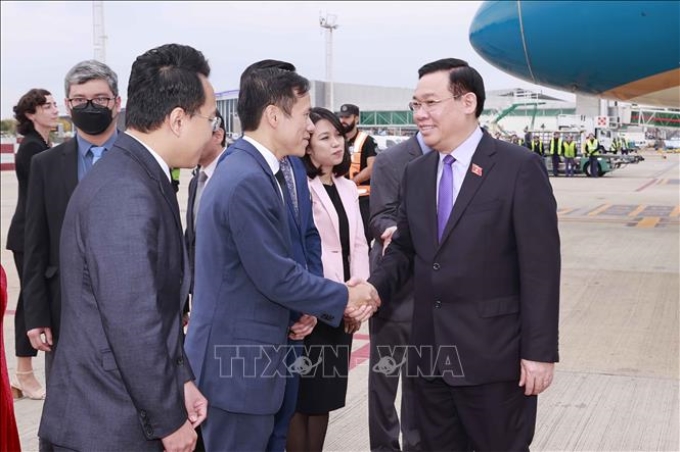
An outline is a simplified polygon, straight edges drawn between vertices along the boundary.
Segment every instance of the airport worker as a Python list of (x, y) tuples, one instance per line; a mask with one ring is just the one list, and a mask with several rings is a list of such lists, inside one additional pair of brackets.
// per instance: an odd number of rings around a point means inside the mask
[(563, 141), (560, 133), (561, 132), (555, 131), (549, 145), (549, 154), (551, 157), (552, 166), (552, 170), (553, 176), (557, 177), (559, 174), (559, 166), (562, 154), (562, 145)]
[(364, 232), (370, 248), (372, 238), (368, 224), (370, 217), (370, 186), (373, 163), (377, 153), (377, 144), (373, 138), (367, 133), (358, 129), (360, 117), (360, 112), (359, 107), (353, 104), (343, 104), (340, 108), (338, 115), (347, 135), (349, 150), (352, 157), (352, 163), (348, 177), (359, 187), (359, 200), (364, 226)]
[(481, 75), (461, 59), (447, 58), (421, 66), (411, 106), (418, 129), (433, 152), (408, 163), (402, 179), (397, 229), (378, 268), (369, 279), (386, 307), (409, 278), (413, 277), (414, 289), (413, 325), (407, 365), (410, 377), (415, 379), (416, 410), (422, 450), (529, 450), (536, 423), (537, 396), (550, 386), (558, 356), (558, 328), (560, 273), (560, 246), (555, 198), (541, 157), (522, 147), (497, 141), (480, 129), (478, 119), (484, 109), (485, 91)]
[(238, 112), (245, 135), (229, 148), (229, 154), (218, 165), (210, 183), (203, 192), (196, 222), (196, 260), (194, 290), (196, 302), (193, 307), (186, 340), (187, 353), (196, 372), (198, 385), (210, 401), (208, 420), (201, 429), (206, 450), (265, 450), (274, 428), (276, 415), (282, 406), (286, 384), (288, 342), (292, 310), (316, 316), (319, 321), (337, 326), (345, 315), (361, 321), (367, 319), (379, 304), (377, 294), (367, 283), (354, 280), (343, 284), (313, 275), (293, 258), (287, 203), (293, 202), (279, 173), (281, 159), (290, 155), (303, 156), (314, 127), (309, 117), (311, 106), (308, 80), (297, 73), (290, 63), (269, 67), (258, 61), (242, 73), (238, 103)]
[(531, 142), (530, 143), (530, 147), (531, 151), (536, 153), (542, 157), (544, 156), (544, 148), (543, 143), (541, 140), (540, 136), (534, 136)]
[(567, 177), (573, 177), (574, 173), (575, 166), (576, 148), (576, 144), (573, 140), (572, 135), (568, 135), (566, 139), (563, 143), (563, 153), (565, 160), (565, 172)]
[(599, 166), (598, 162), (599, 148), (600, 147), (599, 142), (595, 137), (594, 133), (590, 133), (587, 138), (584, 144), (584, 155), (589, 158), (588, 168), (588, 172), (589, 176), (595, 178), (599, 177)]
[(51, 442), (57, 450), (79, 450), (192, 451), (196, 443), (195, 429), (206, 417), (207, 401), (196, 388), (192, 370), (183, 348), (182, 310), (188, 294), (191, 276), (182, 235), (179, 207), (171, 182), (170, 168), (194, 168), (202, 150), (218, 126), (214, 91), (208, 79), (210, 68), (202, 53), (187, 45), (168, 44), (146, 51), (133, 62), (128, 87), (125, 133), (120, 134), (114, 145), (77, 186), (66, 210), (61, 237), (60, 264), (62, 295), (62, 313), (59, 342), (50, 378), (38, 436)]

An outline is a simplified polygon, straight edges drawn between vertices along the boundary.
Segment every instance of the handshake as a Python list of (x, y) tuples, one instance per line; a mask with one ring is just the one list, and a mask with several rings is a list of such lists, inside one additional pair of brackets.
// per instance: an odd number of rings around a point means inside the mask
[(376, 312), (381, 303), (377, 290), (369, 283), (357, 278), (352, 278), (345, 283), (348, 288), (348, 303), (343, 316), (347, 319), (352, 319), (355, 323), (360, 323), (368, 319), (372, 314)]

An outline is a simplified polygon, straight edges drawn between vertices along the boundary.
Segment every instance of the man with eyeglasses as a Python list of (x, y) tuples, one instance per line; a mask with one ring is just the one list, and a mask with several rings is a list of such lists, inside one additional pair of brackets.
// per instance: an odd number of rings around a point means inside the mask
[(116, 73), (103, 63), (91, 59), (77, 64), (65, 76), (65, 105), (72, 118), (76, 137), (38, 155), (32, 161), (26, 213), (26, 259), (25, 263), (26, 281), (25, 293), (27, 334), (34, 348), (46, 352), (46, 378), (48, 380), (59, 335), (59, 325), (61, 307), (59, 249), (61, 226), (69, 199), (77, 184), (104, 153), (111, 148), (118, 135), (115, 119), (119, 113), (121, 100), (118, 94), (118, 81)]
[[(193, 383), (194, 376), (183, 347), (182, 312), (191, 280), (178, 203), (170, 181), (170, 167), (194, 168), (211, 136), (216, 104), (214, 91), (208, 79), (210, 68), (202, 53), (189, 46), (169, 44), (152, 49), (137, 57), (132, 66), (127, 95), (126, 127), (107, 154), (75, 188), (64, 217), (60, 245), (62, 308), (59, 344), (48, 384), (48, 390), (38, 435), (54, 444), (56, 450), (150, 450), (191, 451), (196, 445), (196, 429), (207, 415), (207, 402)], [(87, 94), (87, 98), (108, 97), (101, 92)]]
[(450, 58), (428, 63), (419, 69), (419, 80), (410, 106), (424, 143), (435, 151), (409, 163), (402, 177), (397, 228), (381, 262), (369, 280), (377, 289), (384, 306), (389, 306), (404, 283), (412, 276), (414, 284), (413, 327), (407, 365), (408, 376), (414, 379), (416, 416), (423, 450), (528, 450), (534, 434), (538, 395), (551, 384), (558, 355), (558, 327), (560, 271), (560, 247), (555, 200), (542, 157), (525, 148), (494, 139), (480, 128), (478, 119), (484, 109), (485, 93), (482, 76), (464, 61)]

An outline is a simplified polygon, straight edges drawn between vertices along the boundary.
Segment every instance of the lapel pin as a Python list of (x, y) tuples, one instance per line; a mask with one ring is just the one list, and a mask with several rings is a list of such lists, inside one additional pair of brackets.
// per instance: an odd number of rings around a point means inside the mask
[(480, 177), (482, 176), (483, 172), (482, 168), (479, 166), (473, 163), (471, 167), (471, 172)]

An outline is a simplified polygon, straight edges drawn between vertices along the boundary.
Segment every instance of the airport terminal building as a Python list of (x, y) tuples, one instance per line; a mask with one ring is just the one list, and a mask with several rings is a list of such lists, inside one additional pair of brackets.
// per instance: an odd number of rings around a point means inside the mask
[[(663, 128), (670, 132), (664, 135), (678, 133), (680, 126), (680, 110), (647, 108), (627, 105), (622, 107), (611, 101), (603, 101), (595, 97), (577, 95), (575, 101), (564, 100), (540, 92), (517, 88), (488, 91), (484, 111), (480, 119), (482, 126), (486, 126), (490, 132), (503, 135), (522, 134), (524, 129), (548, 131), (583, 126), (587, 117), (608, 116), (608, 127), (640, 132), (649, 128)], [(413, 95), (413, 88), (375, 86), (334, 82), (333, 87), (334, 109), (345, 103), (357, 104), (361, 110), (360, 127), (373, 134), (394, 135), (413, 135), (416, 131), (412, 113), (407, 106)], [(227, 132), (234, 136), (240, 135), (241, 130), (236, 111), (238, 89), (217, 93), (217, 106), (225, 119)], [(330, 90), (328, 81), (311, 80), (311, 101), (314, 106), (330, 107)]]

